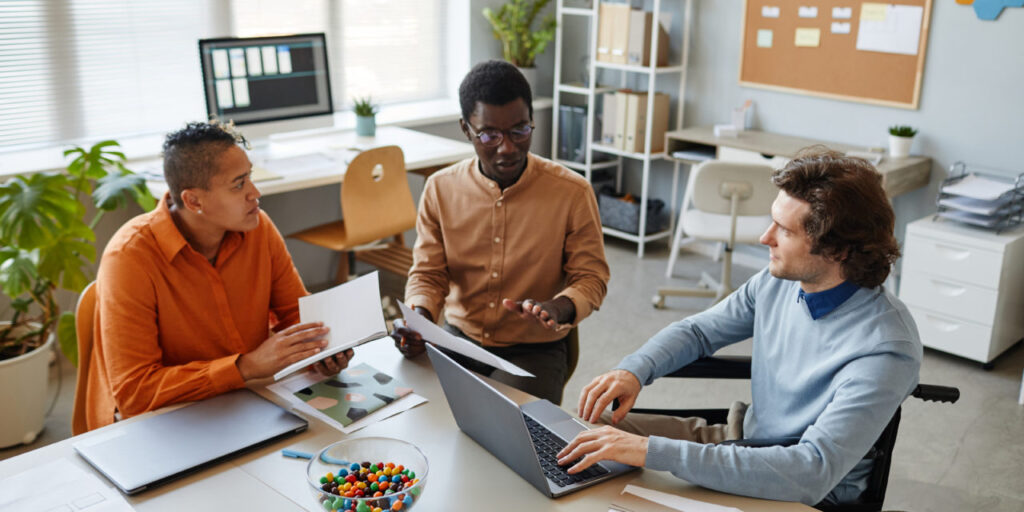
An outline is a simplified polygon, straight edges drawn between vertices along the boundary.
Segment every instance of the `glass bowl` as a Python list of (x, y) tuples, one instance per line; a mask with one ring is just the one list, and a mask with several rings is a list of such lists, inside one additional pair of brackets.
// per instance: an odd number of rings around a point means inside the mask
[[(307, 467), (307, 478), (312, 494), (323, 510), (364, 512), (383, 511), (403, 511), (411, 509), (418, 501), (426, 483), (428, 472), (428, 461), (422, 451), (412, 444), (398, 439), (379, 437), (363, 437), (343, 440), (329, 445), (316, 454)], [(353, 471), (353, 465), (357, 465), (359, 469)]]

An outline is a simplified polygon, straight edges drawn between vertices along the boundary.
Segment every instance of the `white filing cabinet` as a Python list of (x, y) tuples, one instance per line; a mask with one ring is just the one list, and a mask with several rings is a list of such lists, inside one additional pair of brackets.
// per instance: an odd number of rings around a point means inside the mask
[(912, 313), (924, 345), (983, 363), (988, 367), (990, 362), (1024, 336), (1024, 226), (1000, 234), (929, 216), (910, 223), (907, 228), (899, 296)]

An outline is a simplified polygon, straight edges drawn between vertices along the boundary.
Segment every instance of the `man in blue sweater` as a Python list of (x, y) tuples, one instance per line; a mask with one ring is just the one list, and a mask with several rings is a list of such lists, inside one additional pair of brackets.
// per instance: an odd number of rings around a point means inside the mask
[[(773, 222), (760, 240), (770, 248), (770, 265), (715, 307), (664, 328), (612, 370), (596, 378), (582, 390), (578, 411), (583, 420), (613, 424), (582, 433), (558, 455), (563, 465), (583, 456), (568, 472), (576, 473), (599, 461), (610, 460), (669, 472), (690, 482), (729, 493), (809, 504), (855, 502), (866, 487), (872, 461), (862, 460), (896, 410), (917, 384), (922, 351), (916, 327), (906, 307), (882, 285), (899, 253), (893, 233), (895, 215), (881, 186), (882, 176), (866, 161), (819, 149), (804, 152), (771, 177), (780, 190), (771, 212)], [(753, 337), (751, 389), (753, 400), (748, 409), (743, 403), (730, 409), (729, 425), (707, 425), (700, 419), (628, 414), (643, 385), (726, 346)], [(747, 447), (717, 444), (725, 439), (795, 437), (801, 440), (793, 446)], [(617, 398), (621, 406), (612, 413), (603, 412)]]

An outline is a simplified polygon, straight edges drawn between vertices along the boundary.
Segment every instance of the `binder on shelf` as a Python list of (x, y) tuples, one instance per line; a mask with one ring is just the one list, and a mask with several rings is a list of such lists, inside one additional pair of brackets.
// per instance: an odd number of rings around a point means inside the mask
[(631, 11), (629, 4), (607, 4), (607, 12), (610, 22), (606, 27), (610, 30), (609, 43), (610, 63), (623, 65), (627, 64), (627, 52), (629, 40), (630, 15)]
[(613, 5), (603, 1), (599, 6), (599, 20), (597, 50), (597, 61), (606, 62), (611, 62), (611, 46), (612, 22), (611, 9)]
[(559, 159), (566, 160), (570, 160), (570, 143), (571, 123), (572, 117), (571, 106), (567, 105), (560, 105), (558, 114), (559, 116), (559, 145), (557, 154)]
[(577, 162), (585, 162), (585, 137), (587, 113), (587, 108), (584, 106), (572, 106), (572, 128), (570, 148), (570, 160)]
[[(647, 118), (647, 93), (631, 92), (622, 94), (626, 99), (626, 118), (624, 126), (624, 143), (619, 149), (628, 152), (643, 152), (646, 139), (645, 134)], [(656, 153), (664, 150), (664, 136), (668, 126), (669, 108), (669, 99), (667, 95), (662, 93), (655, 93), (651, 135), (652, 139), (651, 152)]]
[(1015, 176), (1007, 176), (1000, 172), (969, 166), (963, 162), (956, 162), (950, 169), (950, 177), (942, 181), (936, 201), (938, 209), (935, 218), (941, 217), (984, 228), (994, 230), (998, 233), (1021, 223), (1024, 216), (1024, 172)]
[(626, 123), (629, 116), (628, 107), (628, 90), (621, 90), (614, 93), (615, 99), (616, 111), (615, 118), (614, 147), (624, 151), (625, 145)]
[[(630, 19), (628, 31), (627, 59), (626, 63), (631, 65), (650, 66), (651, 37), (653, 20), (653, 13), (648, 11), (632, 10), (630, 14)], [(667, 27), (671, 25), (671, 13), (663, 12), (659, 14), (658, 47), (658, 57), (656, 61), (656, 66), (668, 66), (669, 40)]]
[(617, 96), (614, 92), (602, 94), (602, 118), (599, 142), (602, 144), (611, 146), (615, 145), (615, 135), (618, 127), (616, 113), (617, 115)]

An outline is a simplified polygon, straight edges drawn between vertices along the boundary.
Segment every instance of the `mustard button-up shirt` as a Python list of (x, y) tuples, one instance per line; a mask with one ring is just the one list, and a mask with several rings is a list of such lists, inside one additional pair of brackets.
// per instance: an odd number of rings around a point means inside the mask
[(406, 304), (427, 308), (436, 319), (443, 305), (447, 321), (487, 347), (555, 341), (565, 336), (565, 332), (549, 330), (509, 312), (501, 304), (502, 299), (547, 301), (559, 296), (569, 297), (576, 307), (575, 324), (599, 307), (606, 293), (610, 271), (605, 259), (600, 219), (593, 189), (583, 177), (560, 165), (530, 153), (525, 170), (517, 182), (504, 190), (480, 172), (477, 158), (465, 160), (432, 175), (426, 182), (418, 213), (414, 262), (406, 287)]

